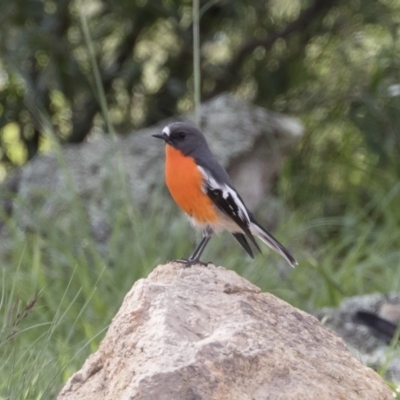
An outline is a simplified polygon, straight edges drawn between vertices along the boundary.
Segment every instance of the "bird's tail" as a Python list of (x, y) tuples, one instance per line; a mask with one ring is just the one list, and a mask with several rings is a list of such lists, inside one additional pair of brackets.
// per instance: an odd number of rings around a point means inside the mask
[(280, 242), (276, 239), (256, 222), (252, 220), (250, 228), (251, 233), (259, 238), (267, 245), (273, 250), (279, 254), (294, 268), (298, 263), (285, 247), (279, 243)]

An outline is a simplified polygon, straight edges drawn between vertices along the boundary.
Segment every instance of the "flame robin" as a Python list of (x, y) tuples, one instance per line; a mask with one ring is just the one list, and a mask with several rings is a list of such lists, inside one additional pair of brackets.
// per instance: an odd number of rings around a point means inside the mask
[(273, 250), (280, 254), (292, 267), (298, 264), (286, 248), (277, 241), (273, 236), (257, 223), (252, 213), (248, 210), (224, 168), (218, 162), (210, 150), (203, 133), (195, 127), (187, 123), (178, 122), (167, 125), (161, 133), (152, 136), (164, 140), (166, 153), (165, 174), (166, 183), (171, 195), (180, 208), (186, 213), (194, 226), (202, 230), (203, 238), (190, 257), (182, 261), (188, 265), (200, 262), (200, 258), (213, 233), (217, 233), (225, 230), (231, 233), (249, 255), (254, 258), (253, 252), (247, 239), (260, 251), (254, 237), (258, 237)]

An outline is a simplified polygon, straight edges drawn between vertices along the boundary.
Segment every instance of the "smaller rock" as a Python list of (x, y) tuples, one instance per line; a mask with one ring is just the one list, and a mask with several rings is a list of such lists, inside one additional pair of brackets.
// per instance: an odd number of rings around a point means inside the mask
[(389, 350), (388, 343), (390, 339), (387, 335), (387, 331), (380, 331), (380, 327), (373, 326), (375, 322), (370, 320), (372, 327), (360, 319), (375, 315), (379, 318), (395, 324), (394, 332), (399, 321), (400, 313), (400, 294), (396, 293), (385, 295), (378, 293), (353, 297), (345, 300), (336, 308), (325, 308), (317, 311), (315, 314), (320, 321), (327, 327), (331, 329), (344, 339), (350, 350), (353, 355), (366, 365), (370, 366), (376, 370), (384, 369), (386, 378), (398, 385), (400, 384), (400, 359), (398, 355)]

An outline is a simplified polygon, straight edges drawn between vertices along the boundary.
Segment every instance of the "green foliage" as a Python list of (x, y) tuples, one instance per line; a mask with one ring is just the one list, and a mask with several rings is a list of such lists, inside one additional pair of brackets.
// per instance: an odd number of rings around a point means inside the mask
[[(37, 115), (38, 111), (47, 117), (60, 140), (68, 142), (79, 142), (96, 129), (109, 131), (109, 118), (120, 135), (187, 110), (193, 106), (193, 84), (192, 11), (190, 2), (155, 0), (133, 2), (122, 0), (111, 4), (104, 0), (83, 2), (69, 0), (51, 1), (19, 0), (19, 2), (0, 2), (0, 128), (4, 133), (11, 122), (18, 126), (18, 138), (11, 147), (0, 139), (0, 161), (4, 164), (18, 164), (34, 156), (42, 146), (46, 128)], [(398, 45), (396, 12), (400, 9), (397, 1), (354, 0), (343, 2), (338, 0), (292, 1), (211, 1), (200, 2), (200, 29), (202, 97), (206, 99), (227, 90), (234, 91), (258, 104), (308, 119), (309, 114), (319, 113), (318, 132), (323, 133), (326, 118), (336, 125), (346, 122), (362, 127), (354, 118), (366, 113), (360, 109), (360, 103), (376, 104), (380, 119), (386, 113), (385, 104), (381, 105), (382, 83), (389, 85), (388, 73), (396, 81), (396, 57)], [(105, 113), (99, 88), (103, 87), (109, 107), (109, 117)], [(91, 34), (93, 47), (87, 39), (86, 30)], [(18, 148), (23, 158), (13, 156)], [(366, 137), (371, 136), (362, 128)]]

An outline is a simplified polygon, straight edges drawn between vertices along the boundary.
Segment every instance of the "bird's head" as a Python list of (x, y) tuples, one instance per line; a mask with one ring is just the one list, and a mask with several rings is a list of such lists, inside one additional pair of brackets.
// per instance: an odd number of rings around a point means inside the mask
[(192, 154), (195, 152), (201, 151), (204, 149), (208, 150), (208, 146), (204, 136), (201, 131), (194, 126), (190, 124), (182, 122), (176, 122), (168, 125), (163, 129), (161, 133), (152, 135), (154, 137), (164, 140), (166, 144), (180, 150), (183, 154), (188, 155)]

